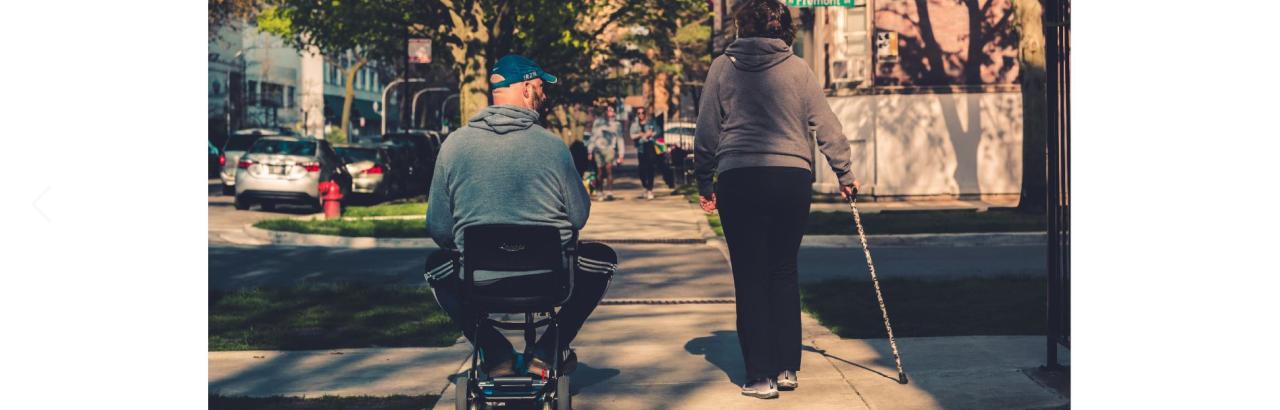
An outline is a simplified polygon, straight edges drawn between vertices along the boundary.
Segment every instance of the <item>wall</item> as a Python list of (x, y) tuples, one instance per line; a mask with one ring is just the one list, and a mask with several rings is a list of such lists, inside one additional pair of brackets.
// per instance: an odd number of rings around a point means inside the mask
[[(978, 92), (974, 93), (879, 94), (827, 98), (832, 108), (841, 120), (852, 150), (853, 169), (865, 192), (880, 196), (1017, 194), (1020, 190), (1022, 163), (1022, 126), (1021, 97), (1019, 92)], [(835, 177), (820, 154), (815, 191), (833, 193), (836, 189)]]

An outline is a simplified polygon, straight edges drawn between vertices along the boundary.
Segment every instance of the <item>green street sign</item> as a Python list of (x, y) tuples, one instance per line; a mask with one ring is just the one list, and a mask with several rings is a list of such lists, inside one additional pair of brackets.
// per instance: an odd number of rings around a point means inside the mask
[(785, 5), (789, 7), (805, 8), (806, 7), (856, 7), (855, 0), (786, 0)]

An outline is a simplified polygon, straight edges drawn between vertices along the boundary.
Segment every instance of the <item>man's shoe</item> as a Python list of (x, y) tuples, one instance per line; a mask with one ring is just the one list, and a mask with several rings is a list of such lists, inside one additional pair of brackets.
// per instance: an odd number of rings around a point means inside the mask
[(646, 191), (644, 195), (645, 199), (648, 200), (652, 200), (655, 198), (653, 192), (651, 191)]
[(777, 383), (779, 390), (786, 391), (795, 390), (798, 386), (798, 376), (796, 372), (791, 370), (784, 370), (777, 375)]
[[(550, 364), (545, 362), (540, 358), (534, 357), (530, 362), (527, 372), (532, 375), (546, 379), (549, 373)], [(571, 374), (576, 369), (577, 363), (576, 353), (572, 349), (562, 363), (560, 374)]]
[(776, 384), (772, 378), (760, 378), (749, 382), (742, 387), (742, 394), (746, 396), (763, 399), (772, 399), (778, 397), (778, 390)]

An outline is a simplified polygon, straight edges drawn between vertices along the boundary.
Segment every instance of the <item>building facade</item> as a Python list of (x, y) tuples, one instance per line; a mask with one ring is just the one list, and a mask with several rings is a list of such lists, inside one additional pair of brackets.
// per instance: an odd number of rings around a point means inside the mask
[[(310, 50), (297, 50), (278, 37), (258, 30), (252, 24), (236, 22), (221, 28), (209, 42), (208, 89), (209, 139), (220, 145), (229, 133), (246, 128), (286, 128), (307, 136), (321, 138), (339, 124), (344, 95), (345, 77), (334, 63), (339, 61)], [(383, 82), (374, 65), (367, 65), (356, 74), (351, 135), (377, 133), (379, 116), (374, 110), (374, 102), (380, 99)]]
[[(826, 92), (829, 104), (840, 119), (852, 150), (855, 175), (863, 185), (863, 191), (882, 197), (946, 196), (954, 197), (1017, 196), (1021, 188), (1022, 160), (1022, 112), (1017, 34), (1012, 25), (1015, 18), (1010, 0), (859, 0), (854, 7), (810, 7), (790, 9), (798, 33), (792, 49), (811, 66)], [(717, 0), (713, 46), (717, 56), (733, 38), (733, 0)], [(820, 154), (814, 190), (834, 193), (837, 189), (834, 176)]]

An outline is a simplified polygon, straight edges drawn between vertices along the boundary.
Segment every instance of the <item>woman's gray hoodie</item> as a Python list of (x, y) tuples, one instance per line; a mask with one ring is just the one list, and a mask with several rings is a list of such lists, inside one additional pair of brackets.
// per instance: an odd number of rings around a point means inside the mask
[(714, 192), (713, 179), (716, 173), (736, 168), (774, 166), (814, 169), (813, 146), (810, 129), (816, 129), (817, 144), (828, 160), (841, 185), (853, 185), (854, 177), (851, 172), (850, 149), (838, 119), (832, 111), (816, 78), (805, 62), (794, 54), (789, 46), (780, 39), (753, 37), (737, 39), (728, 46), (724, 54), (714, 60), (709, 70), (700, 102), (695, 134), (696, 175), (700, 194), (707, 197)]

